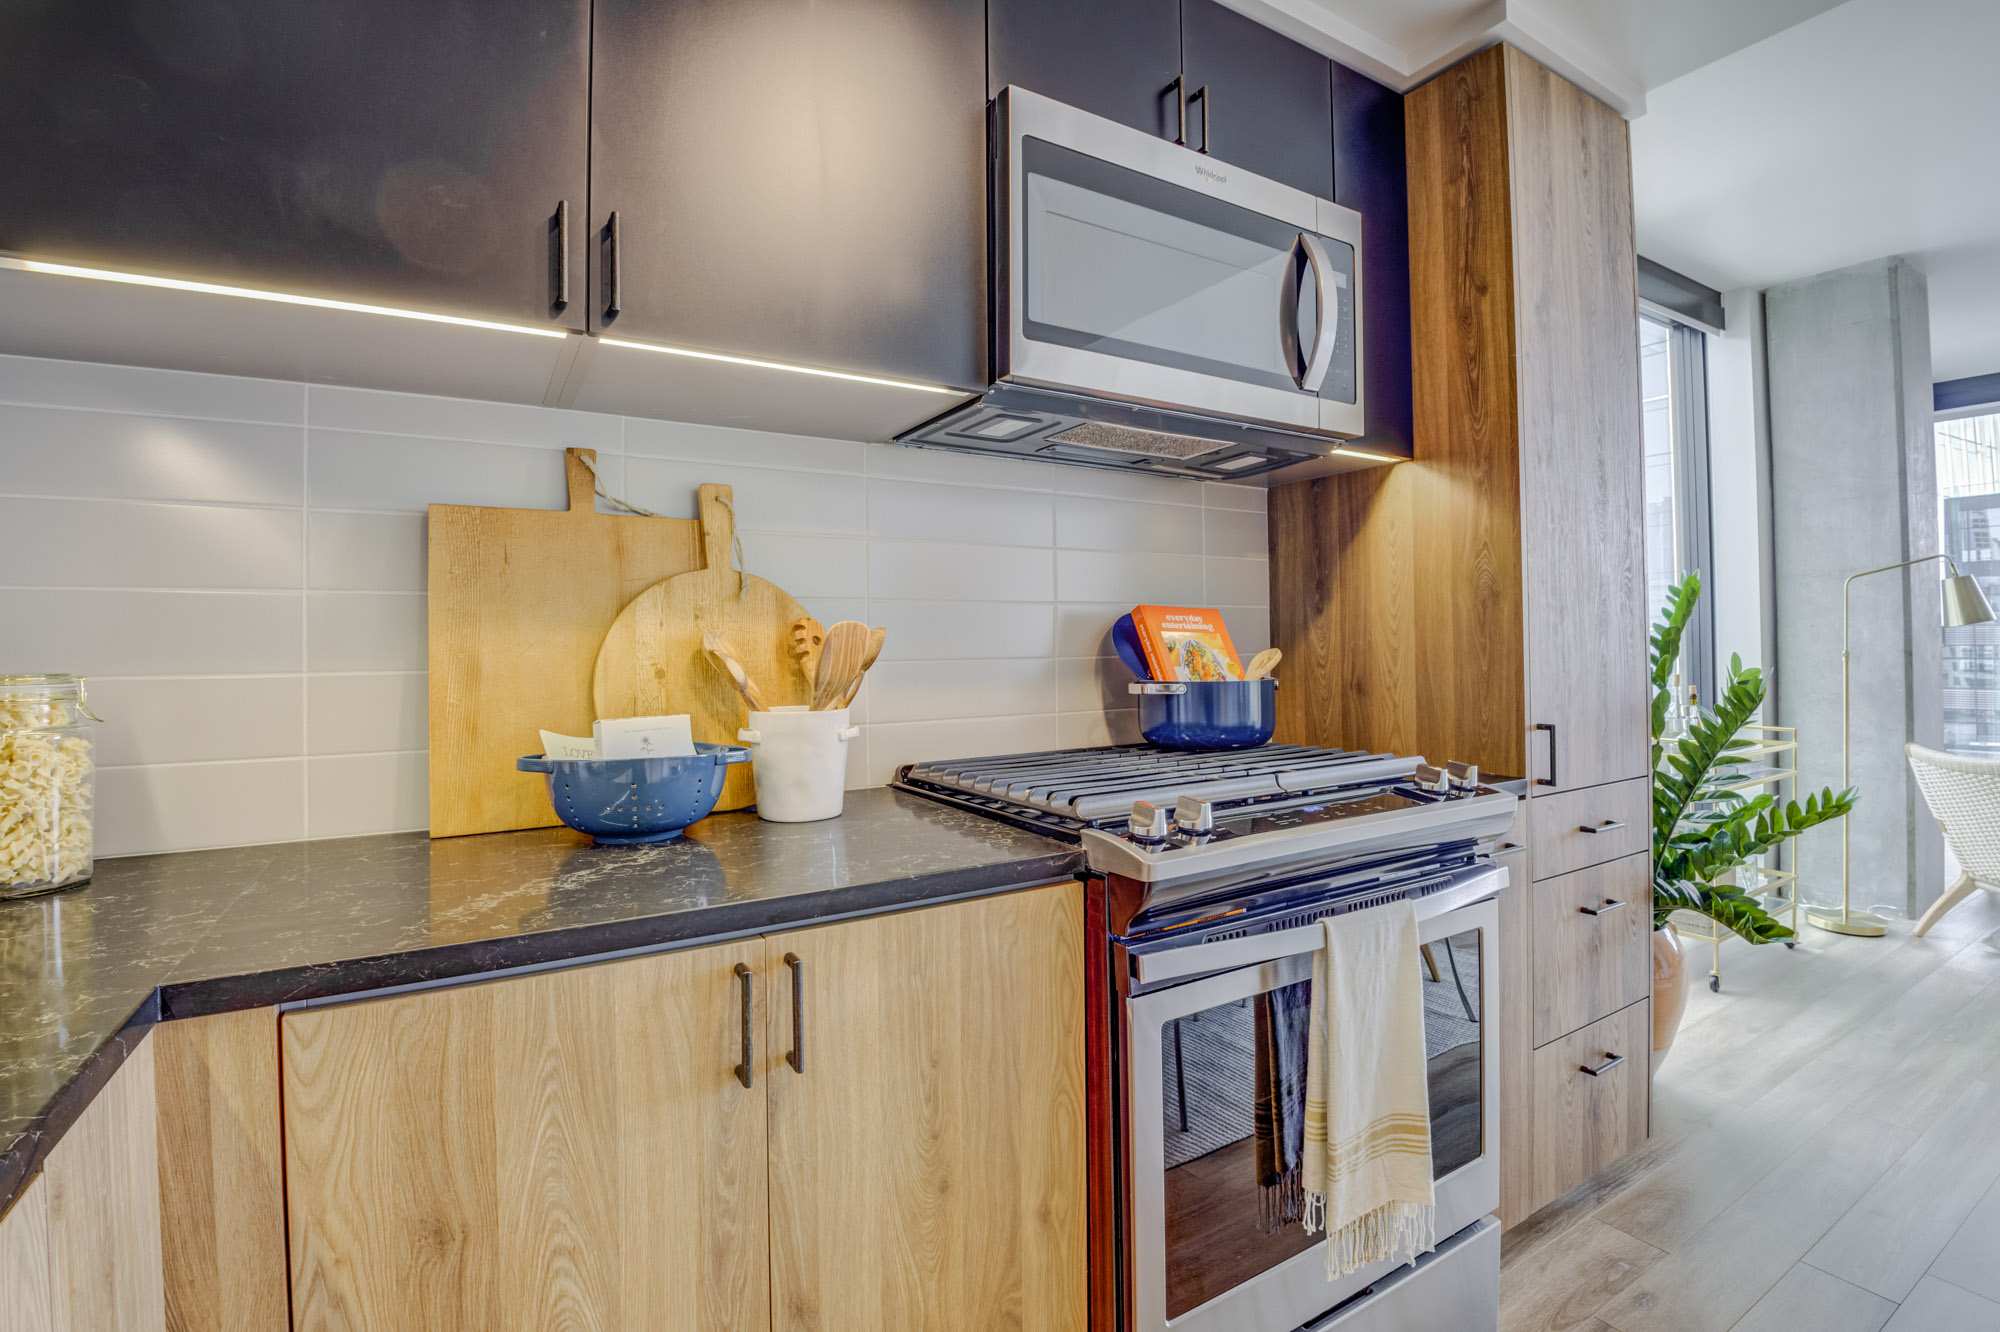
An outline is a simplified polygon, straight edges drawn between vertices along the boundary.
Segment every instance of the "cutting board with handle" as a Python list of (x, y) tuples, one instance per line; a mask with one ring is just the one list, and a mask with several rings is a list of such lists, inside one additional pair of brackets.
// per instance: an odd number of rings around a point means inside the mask
[(565, 457), (569, 500), (567, 512), (435, 504), (428, 508), (430, 827), (436, 837), (557, 825), (542, 780), (515, 771), (517, 757), (541, 752), (540, 729), (589, 736), (593, 719), (592, 672), (601, 642), (628, 602), (661, 579), (703, 567), (699, 526), (696, 520), (599, 514), (595, 505), (594, 451), (569, 449)]
[[(812, 690), (792, 649), (792, 626), (806, 615), (799, 602), (769, 581), (732, 569), (734, 521), (731, 488), (723, 485), (702, 485), (698, 490), (703, 567), (697, 572), (681, 573), (645, 589), (623, 609), (605, 635), (596, 660), (594, 687), (595, 715), (605, 718), (687, 712), (695, 740), (733, 744), (747, 717), (747, 707), (725, 668), (704, 650), (704, 635), (719, 630), (768, 706), (809, 705)], [(754, 786), (747, 764), (731, 767), (716, 810), (741, 809), (754, 803)]]

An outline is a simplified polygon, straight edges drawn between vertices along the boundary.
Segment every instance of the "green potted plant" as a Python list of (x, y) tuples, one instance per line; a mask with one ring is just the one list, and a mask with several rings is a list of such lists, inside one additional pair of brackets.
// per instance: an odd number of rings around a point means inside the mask
[(1740, 752), (1754, 742), (1740, 733), (1765, 701), (1766, 684), (1761, 670), (1744, 668), (1739, 657), (1732, 655), (1728, 679), (1713, 708), (1699, 710), (1669, 745), (1665, 738), (1672, 701), (1670, 682), (1686, 625), (1701, 593), (1698, 573), (1670, 588), (1662, 617), (1651, 634), (1653, 807), (1654, 969), (1654, 1065), (1662, 1061), (1677, 1032), (1687, 999), (1687, 974), (1679, 938), (1669, 919), (1675, 910), (1702, 915), (1757, 946), (1780, 940), (1792, 947), (1795, 933), (1768, 914), (1755, 896), (1721, 880), (1756, 855), (1815, 826), (1850, 813), (1857, 798), (1852, 788), (1836, 794), (1831, 788), (1782, 805), (1769, 790), (1748, 795), (1726, 788), (1741, 780), (1749, 759)]

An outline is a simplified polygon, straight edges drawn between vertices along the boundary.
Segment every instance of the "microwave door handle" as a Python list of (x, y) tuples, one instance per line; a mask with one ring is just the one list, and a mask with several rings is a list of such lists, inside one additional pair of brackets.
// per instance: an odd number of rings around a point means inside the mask
[[(1281, 294), (1280, 337), (1294, 381), (1303, 392), (1318, 394), (1330, 370), (1337, 338), (1329, 329), (1329, 321), (1338, 319), (1338, 302), (1328, 300), (1327, 275), (1331, 270), (1331, 260), (1320, 238), (1302, 230), (1294, 241)], [(1317, 315), (1311, 356), (1302, 355), (1297, 332), (1301, 265), (1310, 269), (1314, 285)]]

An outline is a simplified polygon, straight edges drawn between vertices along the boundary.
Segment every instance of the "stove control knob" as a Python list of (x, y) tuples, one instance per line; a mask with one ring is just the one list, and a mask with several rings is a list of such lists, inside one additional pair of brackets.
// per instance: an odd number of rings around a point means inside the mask
[(1132, 840), (1143, 843), (1162, 843), (1169, 839), (1171, 828), (1169, 814), (1165, 808), (1141, 799), (1133, 804), (1128, 830)]
[(1470, 765), (1459, 761), (1451, 760), (1446, 763), (1446, 770), (1453, 786), (1466, 793), (1475, 792), (1479, 784), (1479, 769), (1476, 764)]
[(1450, 791), (1450, 782), (1444, 770), (1427, 763), (1419, 763), (1414, 774), (1414, 784), (1421, 789), (1431, 791)]
[(1214, 832), (1215, 826), (1213, 803), (1208, 799), (1191, 795), (1182, 795), (1177, 798), (1174, 811), (1174, 821), (1181, 833), (1195, 835), (1206, 835)]

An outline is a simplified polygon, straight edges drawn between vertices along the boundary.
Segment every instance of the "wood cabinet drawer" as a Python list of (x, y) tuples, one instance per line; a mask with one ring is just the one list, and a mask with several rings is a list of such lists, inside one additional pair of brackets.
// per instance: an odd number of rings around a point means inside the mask
[(1641, 779), (1535, 797), (1528, 802), (1534, 878), (1543, 879), (1650, 850), (1650, 778)]
[(1651, 1023), (1649, 998), (1537, 1050), (1534, 1055), (1533, 1208), (1541, 1207), (1638, 1147), (1647, 1134)]
[(1539, 1047), (1640, 1000), (1649, 993), (1651, 980), (1650, 911), (1651, 891), (1650, 856), (1638, 855), (1533, 883), (1531, 978), (1534, 1044)]

